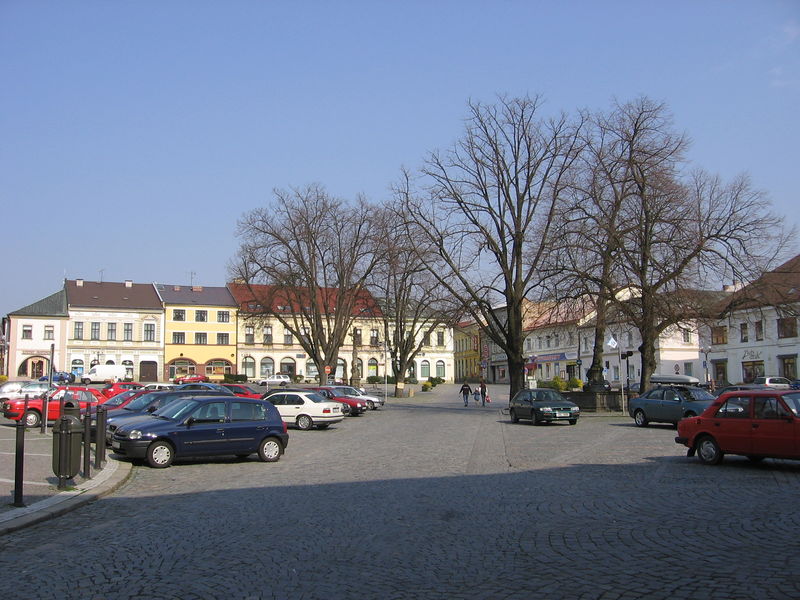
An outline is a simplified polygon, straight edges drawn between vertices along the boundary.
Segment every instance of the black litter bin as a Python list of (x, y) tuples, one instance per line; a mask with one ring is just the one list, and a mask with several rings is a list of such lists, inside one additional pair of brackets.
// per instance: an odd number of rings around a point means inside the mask
[(53, 441), (52, 464), (54, 474), (59, 477), (72, 478), (80, 472), (81, 453), (83, 430), (80, 416), (80, 407), (77, 400), (68, 399), (63, 402), (63, 414), (55, 423), (53, 427)]

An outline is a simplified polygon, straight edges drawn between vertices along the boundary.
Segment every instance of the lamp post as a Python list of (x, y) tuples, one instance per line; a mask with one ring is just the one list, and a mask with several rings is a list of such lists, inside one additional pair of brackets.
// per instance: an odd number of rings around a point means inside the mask
[(710, 348), (705, 346), (700, 349), (704, 356), (704, 360), (703, 364), (705, 375), (705, 380), (708, 385), (710, 389), (713, 389), (709, 375), (708, 356), (709, 351), (710, 353)]

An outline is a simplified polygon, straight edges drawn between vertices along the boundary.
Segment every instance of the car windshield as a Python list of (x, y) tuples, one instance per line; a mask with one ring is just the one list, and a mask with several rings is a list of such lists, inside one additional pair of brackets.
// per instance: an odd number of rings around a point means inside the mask
[(138, 411), (143, 410), (153, 401), (158, 398), (155, 392), (153, 393), (146, 393), (136, 398), (128, 403), (123, 409), (133, 411)]
[(685, 388), (686, 394), (693, 400), (716, 400), (715, 396), (706, 390), (702, 388), (697, 387)]
[(560, 394), (553, 390), (536, 390), (530, 392), (530, 396), (533, 401), (540, 402), (564, 402), (565, 398)]
[(795, 392), (783, 395), (783, 399), (787, 405), (792, 411), (796, 415), (800, 415), (800, 392)]
[(166, 405), (152, 414), (162, 418), (178, 420), (191, 412), (198, 405), (198, 401), (193, 399), (188, 398), (174, 401)]
[(111, 398), (103, 404), (107, 407), (118, 406), (128, 400), (131, 396), (135, 394), (135, 390), (130, 390), (121, 393)]
[(362, 396), (361, 392), (355, 388), (347, 386), (336, 387), (337, 391), (343, 395), (350, 396)]

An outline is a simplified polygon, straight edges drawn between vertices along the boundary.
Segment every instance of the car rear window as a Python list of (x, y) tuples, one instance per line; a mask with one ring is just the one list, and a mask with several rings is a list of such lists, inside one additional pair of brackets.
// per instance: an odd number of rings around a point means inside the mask
[(694, 400), (713, 400), (716, 398), (711, 393), (706, 390), (702, 388), (696, 387), (692, 387), (690, 388), (686, 388), (686, 393), (690, 395)]
[(782, 397), (785, 402), (795, 415), (800, 415), (800, 392), (795, 392), (797, 393), (792, 393), (783, 395)]

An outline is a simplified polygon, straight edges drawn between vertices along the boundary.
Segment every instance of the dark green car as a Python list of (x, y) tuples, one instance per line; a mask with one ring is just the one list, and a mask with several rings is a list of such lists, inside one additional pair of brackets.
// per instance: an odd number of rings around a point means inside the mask
[(548, 388), (527, 389), (519, 391), (510, 402), (509, 411), (512, 422), (516, 423), (521, 419), (531, 420), (532, 424), (537, 425), (544, 422), (567, 421), (571, 425), (575, 425), (580, 415), (580, 408), (574, 403), (568, 400), (557, 391)]

